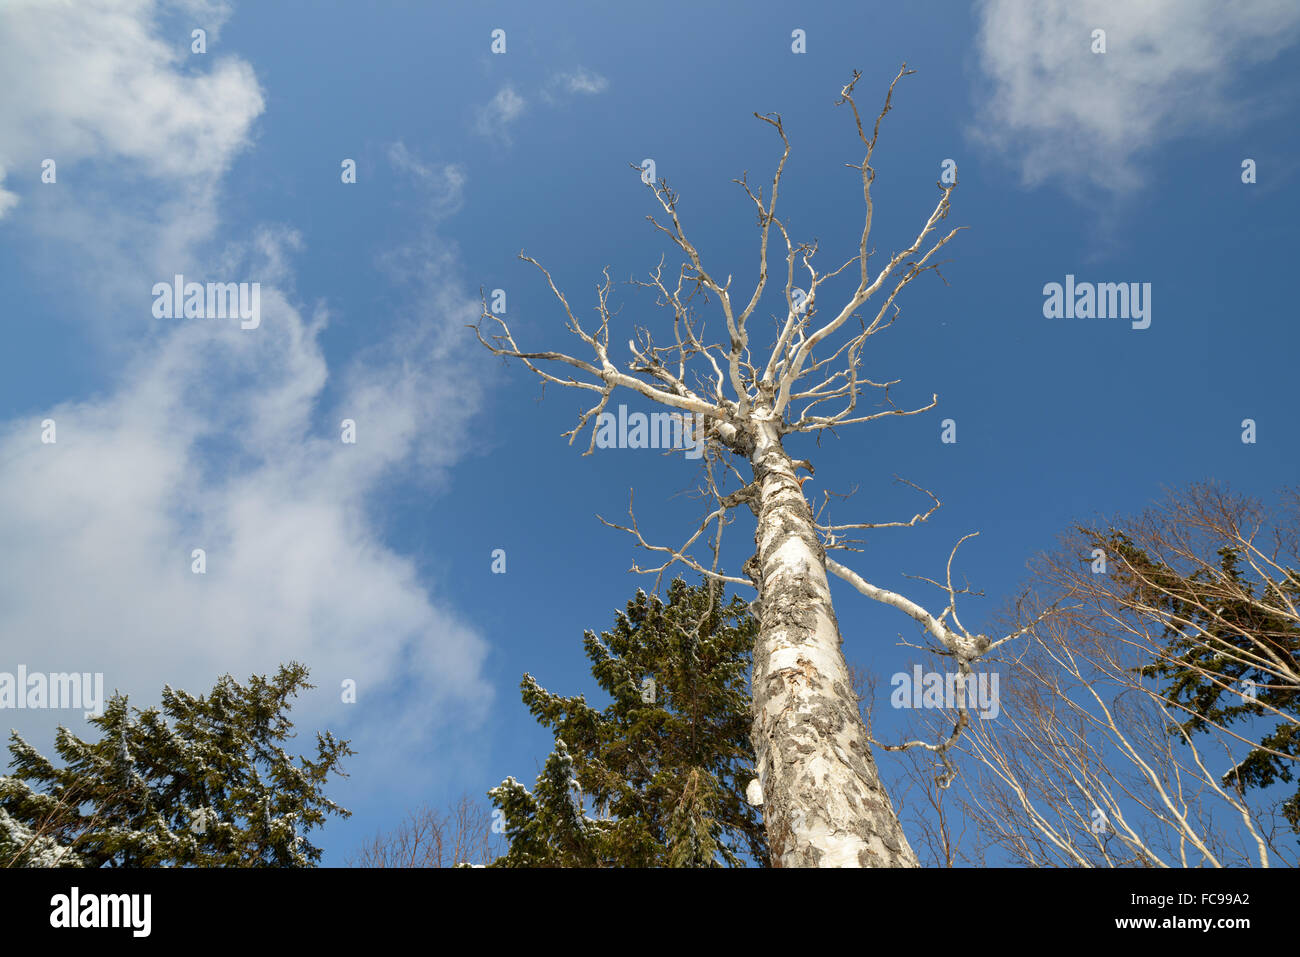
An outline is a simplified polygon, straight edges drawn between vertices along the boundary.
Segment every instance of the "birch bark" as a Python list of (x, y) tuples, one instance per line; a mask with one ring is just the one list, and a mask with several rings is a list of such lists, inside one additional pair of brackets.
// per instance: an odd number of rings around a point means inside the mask
[(759, 423), (752, 463), (758, 494), (757, 549), (746, 570), (759, 592), (760, 631), (753, 658), (754, 741), (773, 866), (918, 867), (918, 863), (878, 776), (841, 648), (841, 639), (829, 592), (824, 551), (813, 526), (813, 515), (795, 476), (793, 463), (782, 447), (774, 422)]

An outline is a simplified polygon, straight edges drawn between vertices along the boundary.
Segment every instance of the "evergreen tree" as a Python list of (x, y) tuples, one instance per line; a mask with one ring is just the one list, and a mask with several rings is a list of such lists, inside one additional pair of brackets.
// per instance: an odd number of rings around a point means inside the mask
[(0, 776), (0, 865), (39, 866), (315, 866), (322, 853), (304, 834), (323, 824), (327, 814), (351, 815), (321, 793), (324, 783), (352, 750), (330, 733), (317, 734), (317, 757), (293, 759), (280, 745), (291, 736), (290, 699), (310, 686), (305, 666), (291, 662), (273, 677), (253, 676), (245, 687), (226, 674), (207, 696), (196, 697), (165, 687), (160, 708), (130, 708), (125, 695), (113, 694), (102, 714), (88, 719), (100, 732), (99, 741), (87, 742), (60, 726), (54, 744), (64, 766), (57, 767), (14, 732), (11, 736), (11, 776)]
[[(1159, 610), (1165, 620), (1186, 624), (1164, 627), (1165, 646), (1158, 661), (1138, 669), (1143, 676), (1164, 680), (1163, 693), (1191, 715), (1179, 724), (1189, 734), (1273, 715), (1277, 723), (1222, 779), (1223, 786), (1242, 790), (1297, 780), (1294, 769), (1300, 757), (1300, 686), (1279, 680), (1263, 663), (1288, 662), (1292, 673), (1300, 673), (1300, 632), (1293, 610), (1300, 601), (1300, 571), (1289, 569), (1275, 580), (1253, 581), (1243, 570), (1241, 549), (1229, 545), (1217, 549), (1217, 557), (1187, 575), (1151, 558), (1125, 534), (1112, 530), (1108, 545), (1134, 573), (1133, 599)], [(1300, 792), (1300, 787), (1281, 807), (1294, 832), (1300, 835)]]
[[(1165, 621), (1162, 647), (1156, 661), (1138, 668), (1138, 674), (1162, 681), (1161, 693), (1189, 716), (1170, 732), (1205, 733), (1209, 729), (1274, 715), (1278, 725), (1263, 735), (1247, 732), (1258, 744), (1222, 777), (1221, 785), (1241, 791), (1299, 779), (1294, 768), (1300, 756), (1300, 690), (1293, 681), (1281, 681), (1271, 670), (1279, 663), (1300, 675), (1300, 633), (1294, 609), (1300, 601), (1300, 572), (1291, 568), (1256, 582), (1243, 567), (1242, 548), (1229, 544), (1217, 548), (1217, 559), (1199, 558), (1190, 571), (1180, 571), (1152, 555), (1123, 529), (1112, 528), (1104, 535), (1081, 528), (1095, 546), (1119, 557), (1129, 590), (1126, 603), (1145, 617)], [(1295, 832), (1300, 834), (1300, 790), (1282, 804), (1282, 812)]]
[[(583, 695), (568, 698), (548, 693), (527, 673), (521, 683), (522, 700), (541, 724), (554, 731), (555, 745), (531, 793), (512, 777), (488, 793), (504, 817), (510, 848), (493, 866), (544, 867), (690, 867), (767, 865), (768, 855), (761, 815), (743, 799), (754, 774), (748, 677), (757, 624), (739, 597), (724, 606), (716, 586), (690, 586), (679, 578), (670, 584), (666, 603), (639, 590), (610, 632), (584, 634), (584, 648), (597, 683), (613, 701), (601, 711), (590, 706)], [(597, 816), (584, 813), (589, 801)]]

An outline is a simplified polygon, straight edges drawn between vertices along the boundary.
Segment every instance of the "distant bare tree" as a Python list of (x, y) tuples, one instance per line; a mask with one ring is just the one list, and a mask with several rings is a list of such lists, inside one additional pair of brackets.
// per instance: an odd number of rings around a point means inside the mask
[(446, 812), (425, 804), (410, 813), (405, 821), (387, 834), (379, 834), (364, 844), (358, 853), (348, 860), (348, 866), (367, 868), (444, 868), (468, 864), (478, 866), (488, 864), (506, 849), (501, 835), (493, 833), (491, 809), (487, 804), (465, 794)]

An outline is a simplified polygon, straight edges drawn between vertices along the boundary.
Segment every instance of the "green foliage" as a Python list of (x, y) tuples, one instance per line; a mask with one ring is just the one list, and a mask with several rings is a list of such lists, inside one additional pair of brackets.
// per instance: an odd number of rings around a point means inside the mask
[[(503, 815), (510, 849), (494, 866), (543, 867), (701, 867), (767, 865), (768, 855), (761, 817), (742, 797), (754, 776), (748, 677), (757, 624), (738, 597), (724, 607), (715, 587), (689, 586), (680, 578), (669, 585), (667, 603), (639, 591), (609, 632), (584, 634), (584, 648), (597, 683), (613, 702), (602, 711), (589, 706), (582, 695), (567, 698), (548, 693), (527, 673), (521, 683), (522, 699), (539, 723), (555, 732), (555, 747), (531, 793), (512, 777), (488, 793)], [(597, 816), (586, 815), (588, 801)]]
[(315, 866), (322, 852), (303, 835), (323, 823), (327, 814), (351, 814), (324, 796), (321, 788), (351, 750), (329, 732), (318, 734), (316, 759), (293, 758), (279, 745), (291, 736), (290, 699), (310, 686), (306, 667), (292, 662), (273, 677), (253, 676), (245, 687), (226, 674), (205, 698), (164, 687), (161, 710), (129, 708), (126, 696), (114, 694), (102, 714), (88, 719), (102, 733), (98, 741), (86, 742), (60, 726), (54, 743), (64, 766), (58, 768), (15, 733), (10, 738), (12, 776), (0, 776), (0, 864), (141, 867), (166, 866)]
[[(1189, 574), (1182, 574), (1162, 562), (1154, 561), (1124, 534), (1111, 529), (1109, 541), (1097, 543), (1116, 552), (1134, 572), (1133, 599), (1184, 625), (1165, 628), (1161, 659), (1138, 670), (1143, 676), (1161, 679), (1163, 694), (1190, 714), (1179, 726), (1189, 735), (1253, 719), (1273, 718), (1278, 722), (1222, 780), (1223, 786), (1242, 791), (1295, 780), (1300, 750), (1300, 689), (1262, 667), (1268, 660), (1289, 662), (1292, 669), (1300, 672), (1300, 632), (1293, 615), (1282, 611), (1300, 602), (1300, 573), (1289, 569), (1280, 581), (1253, 581), (1243, 569), (1241, 549), (1229, 545), (1217, 549), (1218, 562), (1209, 561)], [(1281, 809), (1295, 832), (1300, 835), (1300, 787)]]

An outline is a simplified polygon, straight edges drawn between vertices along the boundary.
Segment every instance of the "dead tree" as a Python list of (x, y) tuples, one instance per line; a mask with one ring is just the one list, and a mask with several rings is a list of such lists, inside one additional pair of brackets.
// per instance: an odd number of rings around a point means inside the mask
[[(586, 329), (544, 266), (522, 252), (519, 257), (540, 269), (567, 318), (567, 329), (590, 350), (590, 356), (523, 349), (503, 317), (489, 310), (486, 298), (476, 333), (493, 354), (520, 361), (547, 383), (589, 392), (592, 403), (567, 435), (571, 444), (591, 425), (590, 454), (596, 447), (600, 417), (616, 389), (627, 389), (675, 411), (690, 442), (702, 441), (705, 492), (714, 507), (681, 546), (652, 544), (644, 539), (633, 515), (628, 526), (605, 523), (634, 535), (637, 546), (663, 557), (662, 565), (633, 570), (660, 574), (673, 563), (685, 564), (714, 582), (756, 587), (761, 630), (753, 660), (754, 739), (759, 787), (749, 791), (763, 807), (773, 864), (780, 866), (915, 866), (917, 861), (879, 779), (847, 670), (828, 583), (828, 571), (914, 619), (963, 670), (998, 642), (967, 632), (955, 615), (955, 590), (948, 576), (948, 605), (936, 616), (904, 596), (876, 586), (827, 556), (829, 550), (853, 548), (846, 535), (868, 528), (915, 525), (936, 508), (905, 522), (822, 524), (805, 499), (797, 471), (813, 472), (813, 463), (790, 456), (785, 437), (926, 412), (938, 403), (900, 409), (888, 396), (893, 382), (874, 382), (860, 373), (865, 344), (897, 319), (896, 299), (906, 285), (939, 265), (936, 255), (959, 231), (935, 232), (948, 215), (955, 184), (939, 185), (939, 199), (915, 238), (873, 273), (870, 264), (874, 170), (870, 162), (897, 83), (909, 73), (905, 64), (891, 83), (875, 125), (866, 133), (853, 96), (857, 71), (836, 102), (849, 105), (865, 153), (861, 163), (845, 164), (859, 172), (865, 216), (857, 251), (837, 268), (825, 273), (815, 266), (816, 243), (794, 243), (775, 210), (790, 145), (780, 114), (753, 115), (774, 128), (784, 147), (766, 198), (743, 177), (736, 181), (756, 207), (759, 234), (758, 279), (748, 296), (733, 296), (733, 277), (710, 273), (679, 217), (678, 197), (662, 179), (649, 184), (665, 218), (646, 217), (683, 255), (675, 276), (661, 262), (639, 286), (654, 290), (658, 305), (672, 312), (671, 332), (634, 328), (632, 339), (613, 338), (618, 355), (611, 353), (610, 271), (597, 289), (597, 322)], [(743, 566), (744, 578), (719, 569), (722, 532), (742, 505), (756, 516), (755, 553)], [(781, 251), (784, 301), (768, 343), (755, 342), (754, 318), (768, 285), (770, 244)], [(851, 294), (823, 319), (822, 287), (843, 274), (854, 282)], [(709, 339), (698, 309), (711, 303), (720, 311), (726, 335)], [(863, 409), (863, 393), (880, 395), (880, 407)], [(697, 547), (712, 549), (711, 563), (692, 554)]]

